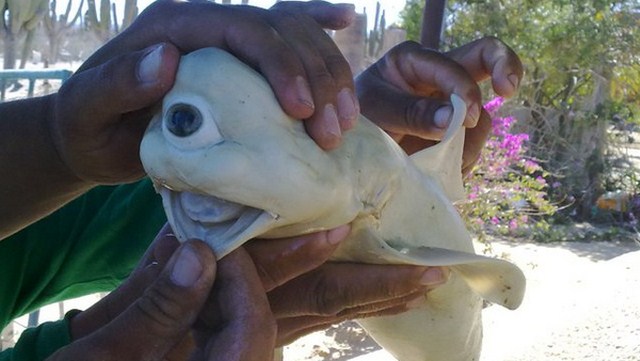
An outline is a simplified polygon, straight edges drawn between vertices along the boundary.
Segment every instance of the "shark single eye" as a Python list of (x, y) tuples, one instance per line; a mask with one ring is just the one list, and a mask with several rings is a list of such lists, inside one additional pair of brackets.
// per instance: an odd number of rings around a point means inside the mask
[(170, 100), (165, 105), (165, 109), (163, 113), (162, 130), (165, 138), (172, 144), (179, 149), (188, 150), (211, 146), (220, 143), (224, 140), (219, 132), (214, 113), (208, 103), (199, 97), (189, 97), (189, 100), (182, 96), (180, 99)]
[(186, 104), (175, 104), (168, 112), (166, 118), (166, 127), (171, 133), (179, 137), (186, 137), (192, 135), (202, 127), (203, 121), (202, 116), (196, 107)]

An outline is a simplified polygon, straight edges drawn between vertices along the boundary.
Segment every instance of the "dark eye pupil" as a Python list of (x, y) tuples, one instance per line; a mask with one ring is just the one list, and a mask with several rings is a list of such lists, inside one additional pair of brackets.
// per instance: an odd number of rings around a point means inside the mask
[(197, 109), (188, 105), (181, 104), (173, 107), (169, 112), (167, 119), (167, 128), (170, 132), (179, 137), (186, 137), (196, 132), (202, 126), (202, 117)]

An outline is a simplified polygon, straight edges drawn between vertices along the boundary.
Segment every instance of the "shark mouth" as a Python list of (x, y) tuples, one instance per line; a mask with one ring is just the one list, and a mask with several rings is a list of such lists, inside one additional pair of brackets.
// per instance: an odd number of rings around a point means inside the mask
[(207, 243), (213, 250), (217, 258), (220, 259), (249, 240), (275, 227), (279, 216), (267, 211), (236, 203), (211, 196), (187, 192), (176, 192), (164, 187), (160, 187), (159, 192), (162, 196), (164, 208), (169, 222), (177, 238), (182, 242), (191, 239), (199, 239)]

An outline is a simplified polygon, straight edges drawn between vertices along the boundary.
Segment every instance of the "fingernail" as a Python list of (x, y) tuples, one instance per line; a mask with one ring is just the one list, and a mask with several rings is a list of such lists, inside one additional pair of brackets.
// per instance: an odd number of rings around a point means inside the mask
[(520, 81), (517, 75), (513, 74), (510, 74), (508, 77), (509, 82), (511, 83), (515, 91), (517, 89), (519, 85), (519, 81)]
[(296, 77), (296, 87), (298, 97), (298, 101), (299, 101), (311, 109), (316, 109), (314, 104), (313, 99), (310, 88), (306, 80), (301, 76)]
[(440, 284), (445, 281), (445, 277), (443, 272), (441, 268), (437, 267), (433, 267), (426, 270), (423, 274), (421, 278), (420, 283), (425, 286), (435, 286)]
[(434, 115), (434, 123), (438, 128), (445, 129), (450, 123), (450, 119), (452, 115), (453, 110), (451, 106), (443, 106), (436, 110), (436, 111)]
[(335, 108), (332, 104), (326, 104), (323, 110), (322, 119), (322, 130), (327, 137), (332, 138), (339, 139), (342, 133), (340, 129), (339, 122)]
[(327, 236), (327, 242), (330, 244), (334, 245), (344, 240), (351, 230), (351, 226), (349, 225), (343, 225), (328, 231)]
[(344, 88), (338, 93), (337, 98), (337, 106), (340, 122), (343, 129), (347, 130), (352, 128), (359, 112), (359, 105), (357, 100), (350, 88)]
[(421, 295), (416, 298), (406, 303), (407, 310), (408, 309), (414, 309), (419, 308), (424, 305), (425, 301), (425, 296), (423, 295)]
[(185, 244), (180, 250), (171, 272), (171, 279), (176, 285), (184, 287), (192, 287), (200, 277), (203, 268), (195, 251), (189, 244)]
[(480, 116), (480, 109), (479, 105), (475, 104), (468, 108), (468, 112), (467, 117), (471, 118), (473, 122), (473, 125), (477, 124), (478, 121)]
[(138, 66), (138, 76), (139, 80), (143, 83), (152, 83), (157, 81), (159, 77), (162, 60), (162, 54), (164, 49), (164, 45), (159, 45), (154, 49), (146, 54), (140, 62)]

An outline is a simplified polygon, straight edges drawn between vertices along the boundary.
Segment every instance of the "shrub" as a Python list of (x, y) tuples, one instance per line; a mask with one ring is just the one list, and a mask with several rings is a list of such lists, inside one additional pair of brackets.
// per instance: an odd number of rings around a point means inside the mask
[(526, 157), (529, 137), (526, 133), (512, 133), (512, 128), (517, 120), (510, 116), (500, 116), (499, 111), (505, 101), (500, 96), (485, 104), (485, 108), (492, 118), (493, 130), (486, 144), (483, 154), (470, 178), (466, 182), (468, 198), (459, 204), (459, 208), (470, 229), (483, 241), (485, 232), (497, 234), (524, 237), (534, 237), (537, 233), (549, 230), (549, 225), (543, 216), (553, 214), (557, 207), (548, 200), (547, 193), (550, 187), (557, 187), (559, 184), (548, 184), (546, 180), (547, 174), (536, 160)]

